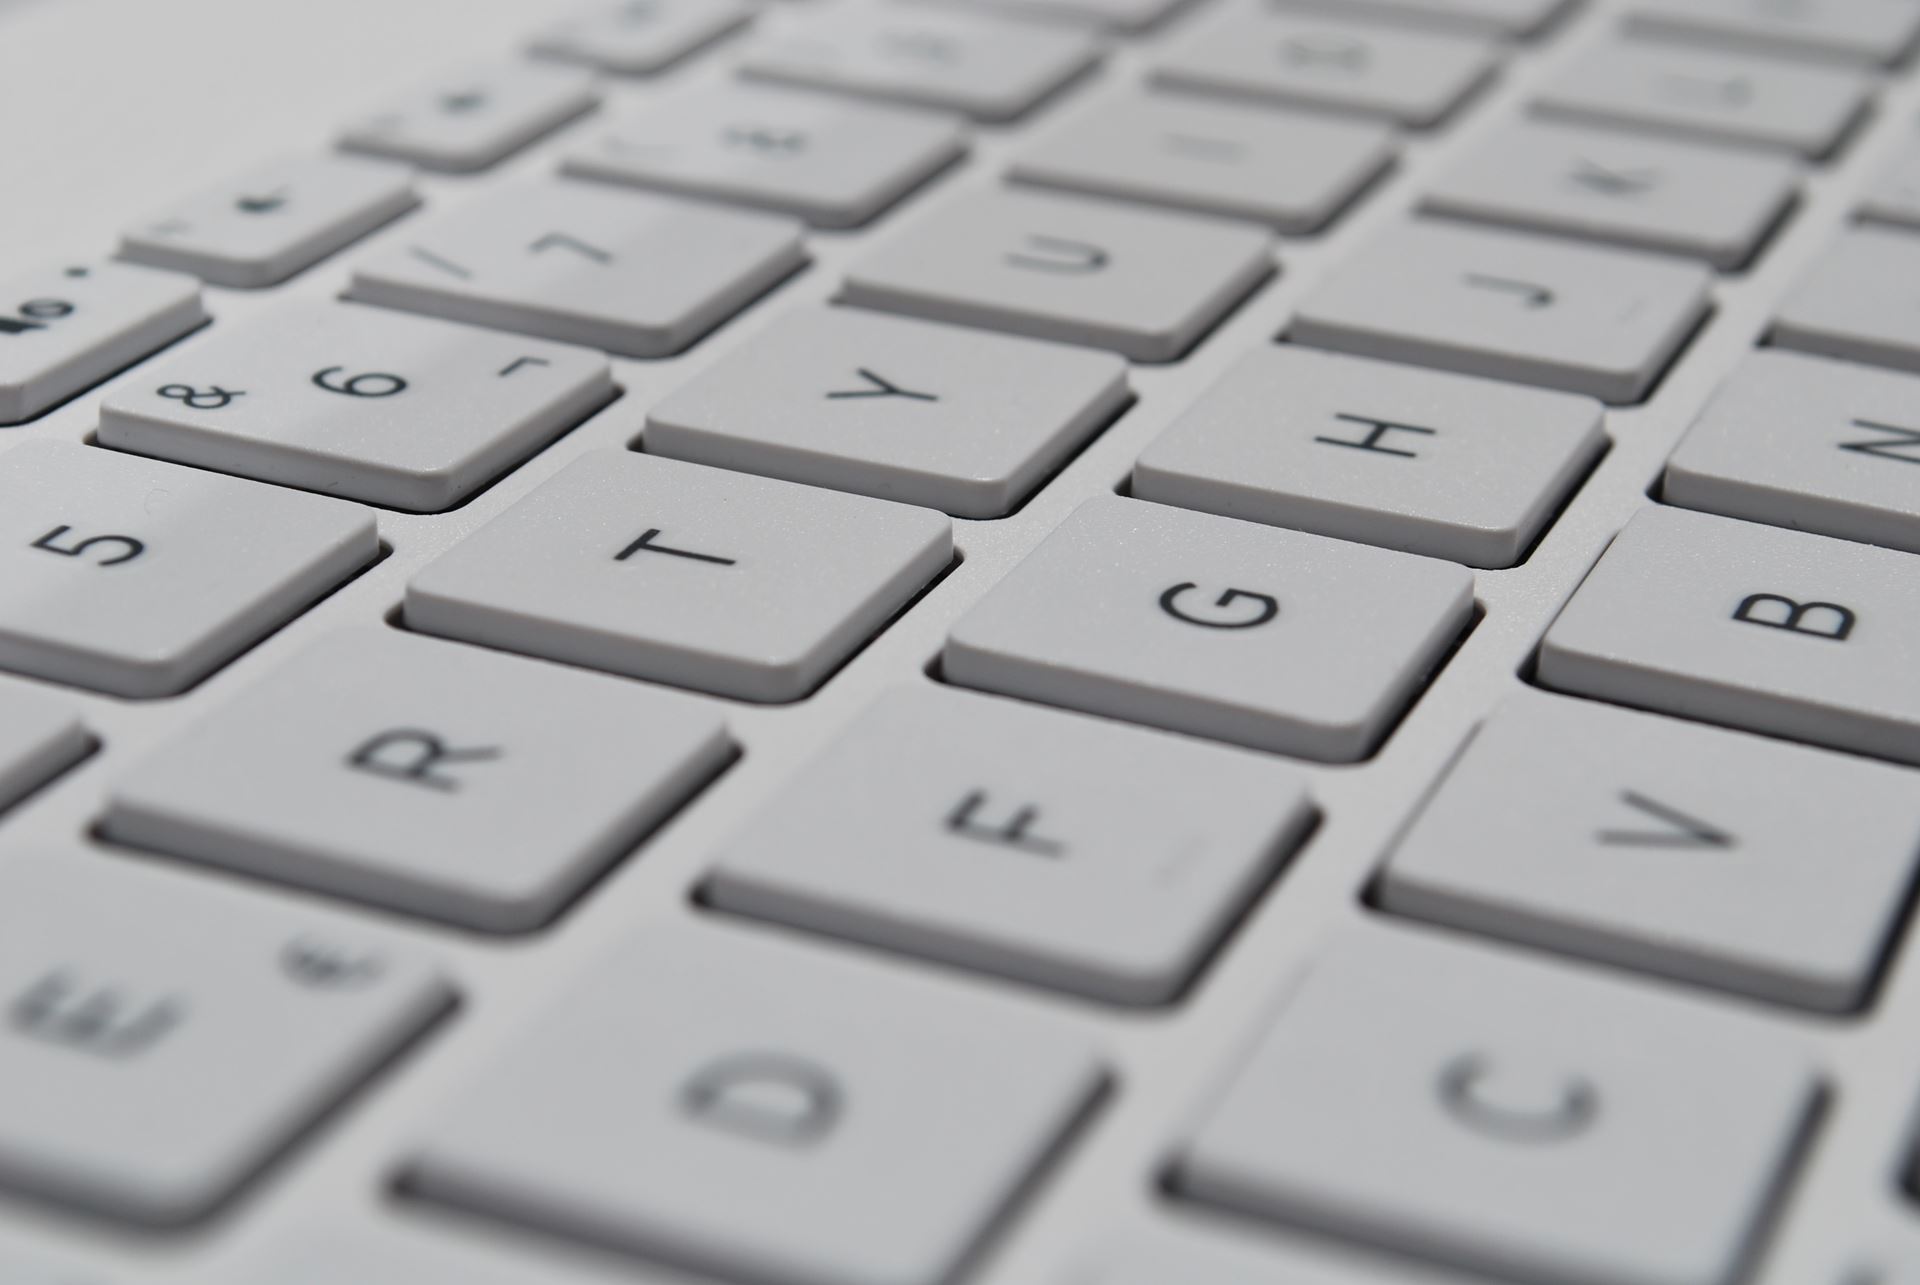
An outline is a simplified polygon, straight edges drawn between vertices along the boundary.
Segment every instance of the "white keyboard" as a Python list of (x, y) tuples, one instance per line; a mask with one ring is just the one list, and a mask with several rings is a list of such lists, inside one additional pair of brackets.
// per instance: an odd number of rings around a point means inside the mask
[(1913, 1285), (1920, 1280), (1920, 975), (1907, 950), (1920, 830), (1920, 0), (611, 0), (576, 10), (530, 0), (0, 0), (0, 1084), (0, 1285)]

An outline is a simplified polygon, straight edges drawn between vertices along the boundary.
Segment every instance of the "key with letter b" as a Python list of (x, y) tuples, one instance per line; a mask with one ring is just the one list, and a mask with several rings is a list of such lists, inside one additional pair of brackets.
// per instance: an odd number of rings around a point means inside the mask
[(1650, 508), (1641, 511), (1619, 535), (1547, 633), (1539, 655), (1539, 679), (1552, 688), (1867, 754), (1920, 764), (1920, 691), (1913, 682), (1913, 645), (1920, 632), (1920, 603), (1913, 594), (1920, 563), (1913, 555), (1681, 510)]

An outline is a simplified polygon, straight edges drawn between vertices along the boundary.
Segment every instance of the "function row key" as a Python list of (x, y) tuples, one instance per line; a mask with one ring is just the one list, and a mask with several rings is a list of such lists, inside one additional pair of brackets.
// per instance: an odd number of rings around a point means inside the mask
[(345, 150), (411, 163), (430, 170), (459, 173), (486, 169), (597, 106), (600, 97), (588, 72), (524, 61), (468, 66), (376, 108), (346, 128), (338, 143)]
[(131, 229), (121, 240), (120, 257), (156, 267), (191, 273), (212, 284), (239, 288), (262, 287), (278, 283), (311, 266), (417, 206), (410, 172), (399, 166), (351, 157), (306, 156), (277, 160), (187, 198)]
[(758, 10), (741, 0), (603, 0), (545, 28), (531, 39), (527, 50), (538, 57), (580, 65), (615, 76), (648, 76), (663, 71), (750, 24)]
[(130, 264), (90, 261), (47, 266), (0, 283), (0, 424), (23, 424), (201, 326), (207, 318), (197, 281), (178, 274)]

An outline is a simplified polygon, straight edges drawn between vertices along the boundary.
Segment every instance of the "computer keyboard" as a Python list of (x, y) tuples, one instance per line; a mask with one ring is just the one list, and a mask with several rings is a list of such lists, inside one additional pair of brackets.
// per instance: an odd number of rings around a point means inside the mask
[(1920, 820), (1920, 0), (604, 0), (575, 9), (534, 0), (34, 0), (0, 10), (0, 467), (0, 1285), (1909, 1285), (1920, 1280), (1920, 973), (1907, 958)]

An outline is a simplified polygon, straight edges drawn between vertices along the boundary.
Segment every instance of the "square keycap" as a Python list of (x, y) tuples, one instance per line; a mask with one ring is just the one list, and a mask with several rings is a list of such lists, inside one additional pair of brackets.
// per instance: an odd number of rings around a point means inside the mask
[(1605, 445), (1601, 405), (1585, 397), (1278, 345), (1248, 354), (1153, 442), (1135, 465), (1135, 497), (1487, 567), (1507, 567), (1517, 562)]
[(1126, 402), (1129, 397), (1125, 363), (1120, 358), (1061, 345), (849, 309), (813, 309), (788, 313), (653, 408), (648, 417), (644, 446), (650, 453), (937, 508), (959, 517), (990, 518), (1007, 514)]
[(408, 585), (404, 618), (412, 629), (753, 701), (784, 702), (807, 694), (949, 564), (952, 556), (951, 521), (930, 510), (617, 450), (583, 456), (418, 573)]
[(392, 631), (371, 629), (329, 635), (123, 774), (113, 789), (104, 828), (114, 840), (485, 930), (522, 931), (539, 926), (721, 768), (731, 749), (719, 714), (689, 698), (592, 674)]
[(944, 675), (959, 684), (1308, 758), (1350, 762), (1370, 753), (1471, 617), (1472, 573), (1451, 563), (1115, 497), (1087, 500), (954, 626), (944, 653)]
[(1303, 779), (1284, 767), (1224, 748), (951, 690), (923, 687), (889, 693), (803, 770), (762, 814), (723, 846), (706, 897), (719, 907), (1119, 1002), (1149, 1005), (1172, 999), (1299, 838), (1311, 816)]

